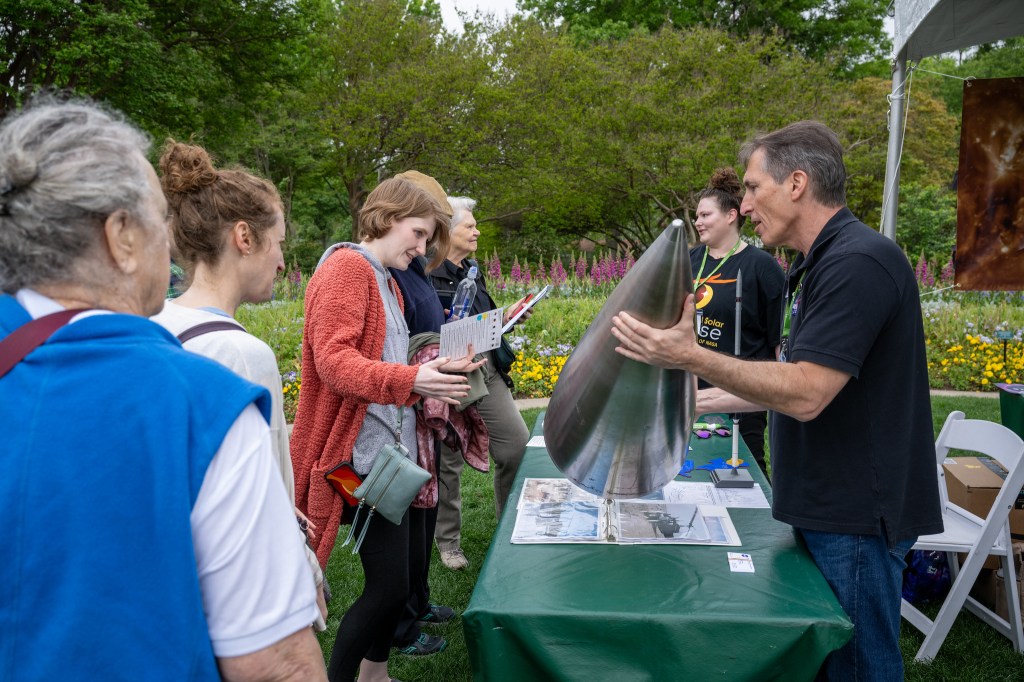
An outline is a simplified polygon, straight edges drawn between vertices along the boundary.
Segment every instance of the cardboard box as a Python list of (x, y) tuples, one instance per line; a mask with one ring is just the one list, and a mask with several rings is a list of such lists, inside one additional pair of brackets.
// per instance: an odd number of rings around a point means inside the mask
[[(1000, 569), (993, 572), (994, 594), (995, 606), (994, 611), (1004, 619), (1008, 619), (1008, 609), (1006, 603), (1006, 587), (1003, 571)], [(1014, 542), (1014, 561), (1018, 594), (1018, 598), (1021, 604), (1022, 622), (1024, 622), (1024, 576), (1022, 576), (1022, 554), (1024, 554), (1024, 542)]]
[[(957, 457), (945, 459), (943, 464), (948, 495), (951, 502), (983, 518), (987, 518), (1007, 472), (993, 459), (982, 457)], [(1017, 539), (1024, 539), (1024, 490), (1018, 494), (1014, 509), (1010, 513), (1011, 534)], [(995, 569), (999, 567), (998, 557), (989, 557), (983, 566), (988, 569)], [(961, 564), (967, 556), (961, 555)]]
[[(982, 518), (986, 518), (1005, 479), (1007, 472), (993, 459), (981, 457), (957, 457), (945, 459), (943, 465), (948, 493), (950, 501)], [(1018, 495), (1014, 508), (1010, 513), (1010, 529), (1014, 538), (1024, 540), (1024, 489)]]
[(983, 568), (970, 591), (970, 596), (974, 598), (990, 609), (996, 611), (996, 570)]

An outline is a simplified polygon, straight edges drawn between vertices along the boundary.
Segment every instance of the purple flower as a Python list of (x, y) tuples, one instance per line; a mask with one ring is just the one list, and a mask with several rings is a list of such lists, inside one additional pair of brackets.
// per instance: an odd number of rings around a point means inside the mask
[(488, 275), (491, 280), (496, 280), (502, 277), (500, 259), (497, 253), (495, 252), (492, 259), (488, 262)]
[(940, 278), (943, 285), (947, 285), (953, 281), (955, 273), (954, 272), (954, 267), (952, 259), (950, 259), (941, 271)]
[(577, 280), (583, 280), (587, 275), (587, 262), (585, 258), (584, 254), (581, 253), (579, 258), (575, 266), (575, 276)]
[(603, 276), (603, 270), (597, 257), (595, 255), (591, 268), (591, 276), (590, 274), (591, 281), (595, 286), (599, 285), (604, 281)]
[(525, 284), (529, 285), (532, 279), (530, 266), (526, 260), (522, 269), (521, 274), (521, 281)]
[(556, 285), (561, 285), (566, 281), (567, 275), (560, 258), (552, 259), (550, 270), (551, 276), (551, 281)]
[(521, 267), (516, 256), (510, 273), (510, 277), (512, 281), (517, 283), (522, 281), (521, 274)]
[(544, 265), (544, 261), (540, 259), (536, 273), (536, 280), (543, 282), (548, 279), (548, 275)]
[(934, 286), (935, 280), (929, 269), (927, 261), (926, 262), (923, 252), (915, 268), (915, 274), (918, 281), (919, 285), (929, 287)]

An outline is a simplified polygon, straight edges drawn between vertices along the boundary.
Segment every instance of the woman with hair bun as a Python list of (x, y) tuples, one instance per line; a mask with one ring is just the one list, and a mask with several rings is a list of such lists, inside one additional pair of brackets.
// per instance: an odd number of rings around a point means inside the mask
[[(775, 259), (764, 251), (745, 242), (739, 234), (744, 218), (740, 213), (741, 184), (735, 169), (728, 167), (715, 170), (706, 188), (699, 193), (695, 226), (701, 244), (690, 251), (698, 323), (697, 336), (698, 344), (719, 352), (735, 354), (736, 334), (740, 333), (740, 358), (776, 360), (781, 338), (784, 274)], [(739, 423), (741, 435), (761, 469), (767, 474), (764, 456), (764, 437), (767, 416), (765, 412), (742, 413)], [(736, 331), (736, 281), (742, 270), (742, 302), (741, 329)], [(711, 385), (701, 379), (697, 386), (703, 390)]]
[(4, 594), (0, 601), (0, 679), (9, 681), (79, 679), (175, 682), (182, 680), (327, 680), (321, 650), (309, 626), (319, 614), (301, 537), (274, 461), (269, 428), (271, 401), (267, 391), (215, 362), (184, 350), (169, 332), (147, 318), (163, 308), (169, 264), (167, 204), (156, 173), (146, 158), (150, 140), (121, 115), (85, 100), (63, 101), (42, 95), (0, 122), (0, 465), (0, 532)]
[[(151, 318), (177, 336), (187, 350), (211, 358), (247, 379), (268, 389), (272, 400), (270, 428), (273, 447), (286, 491), (294, 507), (294, 479), (283, 402), (282, 383), (275, 354), (265, 342), (250, 334), (233, 318), (242, 302), (258, 303), (271, 300), (275, 278), (284, 268), (282, 249), (285, 233), (282, 202), (273, 184), (242, 169), (216, 169), (208, 152), (203, 147), (168, 140), (159, 161), (161, 186), (167, 199), (174, 252), (186, 275), (187, 288), (181, 296), (166, 301), (162, 312)], [(312, 550), (307, 546), (307, 555), (317, 588), (321, 616), (314, 625), (319, 630), (324, 629), (327, 610), (323, 592), (323, 574)], [(297, 509), (298, 531), (312, 538), (315, 529)]]

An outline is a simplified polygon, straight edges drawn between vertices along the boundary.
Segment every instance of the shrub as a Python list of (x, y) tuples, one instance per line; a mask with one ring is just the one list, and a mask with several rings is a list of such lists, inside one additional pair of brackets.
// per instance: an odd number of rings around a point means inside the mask
[[(931, 263), (919, 257), (915, 266), (921, 286), (930, 387), (940, 389), (993, 391), (995, 382), (1024, 383), (1024, 295), (1018, 292), (962, 292), (952, 288), (952, 269), (948, 262)], [(531, 319), (521, 323), (509, 334), (517, 358), (511, 370), (516, 397), (549, 397), (564, 364), (604, 304), (608, 295), (632, 264), (631, 258), (608, 255), (602, 258), (570, 257), (563, 266), (560, 256), (544, 269), (547, 283), (556, 284), (556, 291), (534, 308)], [(293, 417), (301, 382), (301, 338), (304, 319), (303, 297), (308, 278), (295, 270), (277, 283), (273, 302), (257, 305), (242, 305), (236, 317), (251, 332), (268, 343), (277, 356), (285, 392), (285, 409), (289, 420)], [(525, 283), (523, 272), (529, 264), (520, 263), (518, 279), (501, 275), (501, 262), (495, 254), (481, 263), (488, 269), (493, 297), (499, 305), (511, 305), (529, 289), (540, 289), (536, 269), (530, 286)], [(1003, 359), (1003, 343), (993, 337), (998, 329), (1013, 332)], [(601, 283), (596, 285), (590, 280), (596, 269)]]

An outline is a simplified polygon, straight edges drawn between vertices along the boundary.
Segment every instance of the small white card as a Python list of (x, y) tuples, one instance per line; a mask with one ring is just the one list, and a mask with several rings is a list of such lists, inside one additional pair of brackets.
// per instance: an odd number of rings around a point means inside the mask
[(731, 572), (746, 572), (751, 573), (755, 572), (751, 556), (746, 553), (728, 552), (728, 559)]
[(543, 436), (533, 436), (526, 445), (526, 447), (545, 447), (545, 441)]

